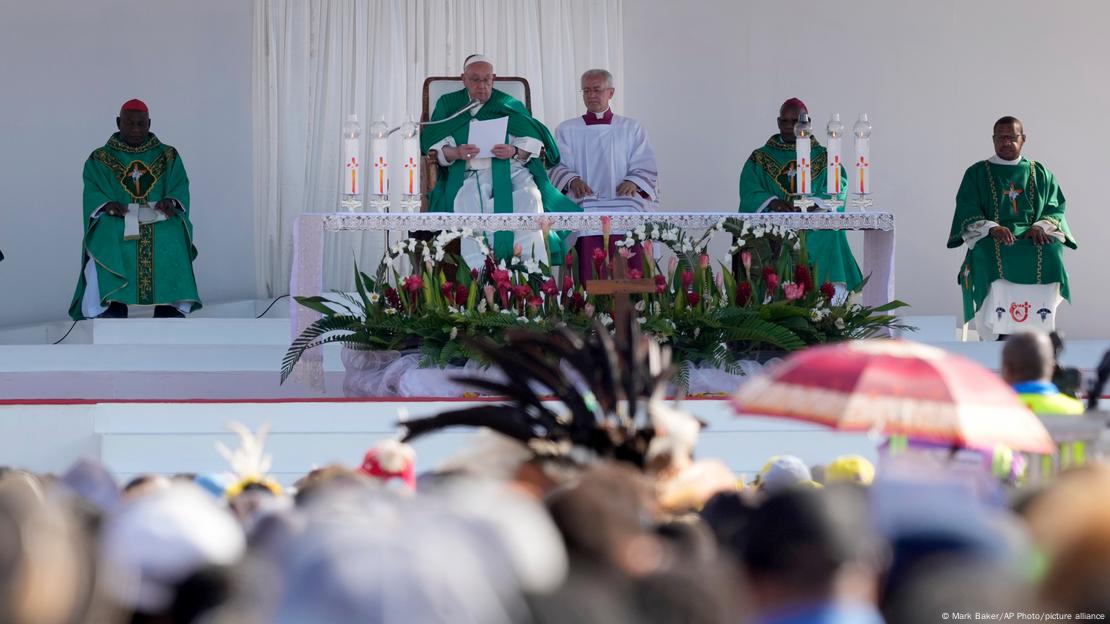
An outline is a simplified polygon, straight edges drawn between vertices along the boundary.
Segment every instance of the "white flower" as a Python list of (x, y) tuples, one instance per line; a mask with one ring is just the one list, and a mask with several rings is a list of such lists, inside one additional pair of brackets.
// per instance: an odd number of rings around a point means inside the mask
[(661, 312), (661, 304), (657, 301), (652, 303), (652, 313), (655, 315), (659, 315)]
[(635, 304), (634, 309), (638, 312), (642, 312), (644, 311), (646, 307), (646, 303), (644, 300), (640, 300)]
[(457, 338), (458, 332), (458, 328), (453, 326), (450, 332), (449, 337), (450, 340), (454, 340)]
[(646, 235), (646, 229), (644, 225), (640, 225), (633, 231), (637, 237), (644, 238)]
[(837, 318), (834, 323), (835, 327), (839, 330), (844, 330), (845, 328), (845, 323), (843, 319), (844, 318)]
[(613, 319), (608, 313), (602, 313), (597, 316), (602, 323), (602, 324), (607, 327), (613, 324)]
[(524, 266), (525, 270), (529, 273), (540, 273), (541, 269), (538, 261), (537, 262), (533, 257), (524, 262)]
[(473, 232), (472, 228), (466, 227), (462, 229), (462, 236), (466, 237), (470, 237), (473, 236)]
[(521, 323), (530, 323), (529, 319), (525, 316), (518, 316), (516, 320)]
[(385, 309), (385, 314), (388, 315), (393, 315), (397, 313), (397, 309), (393, 308), (390, 307)]
[(376, 292), (371, 292), (368, 297), (369, 301), (372, 305), (376, 305), (380, 299), (380, 295)]
[(507, 315), (511, 315), (514, 314), (513, 310), (509, 309), (504, 309), (506, 310), (501, 310), (501, 314)]
[(642, 317), (641, 317), (637, 319), (638, 324), (642, 325), (646, 323), (646, 319)]
[(696, 339), (700, 334), (700, 326), (694, 328), (693, 337)]
[(483, 298), (478, 303), (476, 308), (479, 313), (485, 313), (487, 310), (487, 304), (485, 299)]

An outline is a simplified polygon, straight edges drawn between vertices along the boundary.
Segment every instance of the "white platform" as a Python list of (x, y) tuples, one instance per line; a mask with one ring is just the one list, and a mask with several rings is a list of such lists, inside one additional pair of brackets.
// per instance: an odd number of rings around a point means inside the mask
[[(314, 466), (337, 461), (354, 465), (372, 441), (391, 434), (400, 407), (417, 416), (461, 404), (436, 401), (352, 401), (341, 398), (343, 371), (336, 344), (324, 349), (327, 392), (323, 394), (294, 382), (278, 385), (281, 361), (290, 340), (287, 302), (278, 302), (263, 319), (254, 319), (270, 302), (243, 301), (211, 306), (189, 319), (150, 319), (148, 309), (132, 309), (132, 319), (81, 321), (61, 345), (52, 345), (72, 324), (63, 322), (0, 330), (0, 463), (57, 472), (82, 455), (101, 459), (122, 478), (145, 472), (169, 473), (220, 470), (224, 464), (214, 449), (215, 440), (234, 442), (223, 426), (231, 418), (256, 426), (267, 420), (274, 426), (270, 447), (278, 476), (289, 482)], [(771, 419), (737, 419), (722, 400), (690, 401), (697, 415), (711, 424), (698, 449), (701, 457), (722, 457), (738, 472), (755, 473), (769, 455), (792, 452), (815, 464), (850, 451), (872, 456), (874, 443), (863, 436), (832, 433), (821, 428)], [(904, 320), (920, 330), (908, 336), (964, 355), (994, 370), (998, 367), (1002, 343), (957, 342), (956, 317), (908, 317)], [(1062, 363), (1090, 372), (1110, 345), (1110, 341), (1069, 342)], [(432, 437), (418, 445), (422, 469), (432, 468), (458, 448), (462, 433)]]

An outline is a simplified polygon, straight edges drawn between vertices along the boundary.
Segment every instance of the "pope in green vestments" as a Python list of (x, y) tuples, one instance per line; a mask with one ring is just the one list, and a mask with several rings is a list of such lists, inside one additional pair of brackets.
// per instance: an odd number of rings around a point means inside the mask
[[(796, 155), (794, 143), (785, 141), (784, 137), (792, 138), (793, 126), (800, 113), (807, 112), (800, 100), (792, 99), (782, 104), (779, 117), (780, 133), (773, 136), (761, 147), (753, 151), (742, 168), (739, 185), (740, 199), (739, 212), (753, 213), (776, 209), (783, 210), (796, 196)], [(816, 265), (816, 282), (844, 283), (849, 290), (856, 290), (862, 283), (862, 276), (850, 248), (844, 230), (813, 230), (806, 232), (806, 248), (810, 263)], [(823, 192), (826, 188), (827, 154), (825, 148), (817, 143), (816, 139), (812, 139), (811, 152), (814, 196), (829, 196)], [(846, 184), (838, 198), (842, 203), (846, 196)], [(843, 211), (843, 202), (838, 210)]]
[[(555, 166), (560, 160), (557, 144), (548, 129), (533, 117), (521, 102), (501, 91), (493, 88), (492, 64), (479, 54), (467, 58), (463, 75), (464, 89), (443, 95), (438, 99), (430, 121), (446, 119), (475, 100), (482, 102), (475, 115), (464, 113), (445, 122), (426, 126), (421, 134), (421, 149), (425, 152), (437, 147), (450, 157), (440, 161), (440, 174), (429, 199), (429, 210), (433, 212), (454, 212), (457, 198), (469, 176), (478, 175), (469, 166), (477, 155), (476, 147), (467, 143), (472, 118), (480, 121), (508, 117), (506, 141), (512, 138), (515, 145), (496, 146), (489, 164), (492, 189), (494, 213), (514, 213), (514, 185), (519, 174), (529, 176), (537, 189), (545, 212), (580, 212), (581, 208), (551, 185), (545, 167)], [(499, 260), (513, 255), (514, 232), (499, 232), (494, 235), (494, 251)], [(565, 252), (563, 241), (567, 233), (553, 233), (548, 240), (551, 250), (550, 263), (559, 265)], [(525, 152), (516, 144), (522, 140), (528, 145), (534, 145), (534, 153)], [(516, 174), (513, 170), (513, 160), (521, 163), (526, 173)], [(481, 190), (481, 182), (468, 186)], [(441, 144), (445, 140), (450, 140), (446, 147)]]
[(955, 211), (947, 244), (947, 248), (956, 248), (965, 243), (969, 246), (957, 277), (962, 293), (965, 322), (972, 320), (981, 309), (993, 283), (998, 280), (1025, 285), (1059, 285), (1059, 295), (1070, 302), (1070, 290), (1062, 256), (1064, 247), (1077, 248), (1065, 218), (1065, 198), (1054, 176), (1041, 164), (1020, 156), (1025, 137), (1020, 121), (1006, 116), (995, 124), (995, 157), (976, 163), (966, 170), (957, 194)]
[[(84, 165), (82, 270), (69, 311), (71, 318), (79, 320), (113, 305), (156, 305), (156, 316), (180, 316), (172, 310), (191, 311), (201, 308), (192, 265), (197, 253), (192, 240), (192, 226), (189, 220), (189, 182), (180, 157), (175, 148), (164, 144), (152, 133), (126, 128), (122, 126), (105, 145), (92, 153)], [(125, 240), (125, 218), (128, 204), (156, 204), (156, 210), (166, 216), (164, 220), (139, 225), (139, 237)], [(146, 116), (145, 105), (133, 99), (121, 112), (121, 119)], [(169, 309), (169, 314), (157, 314), (164, 309)], [(85, 293), (96, 282), (94, 291)]]

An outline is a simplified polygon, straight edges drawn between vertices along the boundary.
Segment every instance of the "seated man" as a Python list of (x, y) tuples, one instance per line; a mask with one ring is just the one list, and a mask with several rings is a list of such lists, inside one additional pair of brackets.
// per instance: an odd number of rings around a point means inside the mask
[[(743, 167), (740, 178), (740, 212), (751, 213), (768, 211), (785, 212), (797, 210), (791, 202), (796, 196), (795, 178), (796, 161), (794, 126), (802, 113), (808, 113), (805, 103), (793, 97), (782, 104), (777, 121), (779, 132), (768, 140), (765, 145), (753, 151)], [(837, 286), (838, 300), (846, 296), (845, 287), (851, 291), (862, 285), (862, 277), (848, 244), (845, 232), (840, 230), (815, 230), (806, 232), (806, 243), (809, 260), (816, 265), (816, 283), (830, 282)], [(826, 189), (826, 150), (813, 138), (812, 143), (812, 188), (816, 197)], [(846, 189), (838, 199), (844, 201)]]
[(1065, 199), (1053, 175), (1043, 165), (1020, 157), (1025, 138), (1020, 120), (1007, 116), (996, 121), (993, 132), (995, 156), (967, 168), (957, 194), (956, 206), (947, 246), (954, 248), (966, 243), (968, 247), (958, 278), (963, 294), (965, 322), (974, 319), (981, 339), (990, 340), (997, 336), (1032, 330), (1048, 333), (1055, 329), (1055, 312), (1062, 298), (1071, 301), (1067, 275), (1062, 259), (1064, 246), (1077, 248), (1065, 218)]
[[(471, 55), (464, 63), (462, 79), (466, 88), (439, 97), (430, 121), (447, 120), (442, 123), (427, 125), (421, 134), (421, 149), (425, 152), (437, 150), (441, 173), (430, 197), (429, 210), (433, 212), (525, 213), (581, 211), (578, 207), (554, 188), (548, 179), (545, 167), (558, 164), (560, 157), (555, 141), (545, 126), (531, 116), (523, 104), (502, 91), (493, 88), (494, 70), (491, 62), (483, 55)], [(519, 233), (496, 232), (493, 238), (494, 251), (499, 260), (512, 256), (514, 243), (522, 246), (526, 255), (548, 262), (541, 232)], [(508, 116), (507, 142), (492, 146), (492, 157), (479, 158), (479, 146), (467, 142), (472, 120), (484, 121)], [(482, 262), (472, 241), (464, 241), (462, 254), (468, 265), (478, 267)], [(557, 264), (564, 256), (560, 238), (554, 235), (551, 240), (552, 261)], [(447, 119), (473, 102), (481, 103), (466, 114)]]
[[(180, 317), (201, 307), (192, 266), (197, 253), (192, 241), (192, 226), (189, 220), (189, 182), (180, 157), (173, 147), (163, 144), (149, 131), (150, 119), (147, 106), (139, 100), (130, 100), (124, 104), (116, 121), (118, 130), (105, 145), (92, 153), (85, 164), (83, 201), (84, 229), (82, 269), (69, 311), (71, 318), (78, 320), (89, 318), (127, 318), (129, 304), (155, 305), (154, 317)], [(128, 234), (125, 221), (138, 230)]]
[(1082, 402), (1061, 392), (1052, 381), (1055, 364), (1055, 351), (1051, 338), (1046, 334), (1039, 332), (1024, 332), (1010, 336), (1004, 344), (1002, 354), (1001, 375), (1004, 380), (1013, 387), (1023, 402), (1033, 411), (1038, 414), (1069, 415), (1081, 414), (1085, 411)]
[[(643, 212), (657, 196), (657, 165), (653, 151), (639, 121), (612, 113), (609, 103), (615, 92), (610, 72), (603, 69), (590, 69), (581, 76), (581, 91), (587, 111), (584, 115), (563, 122), (556, 128), (555, 137), (563, 160), (550, 171), (553, 186), (569, 195), (587, 212)], [(603, 245), (599, 232), (580, 233), (577, 245), (582, 280), (591, 279), (589, 257)], [(637, 254), (628, 261), (633, 268), (640, 268), (640, 259)], [(624, 237), (614, 235), (609, 241), (612, 246)], [(611, 258), (616, 256), (615, 246), (610, 252)]]

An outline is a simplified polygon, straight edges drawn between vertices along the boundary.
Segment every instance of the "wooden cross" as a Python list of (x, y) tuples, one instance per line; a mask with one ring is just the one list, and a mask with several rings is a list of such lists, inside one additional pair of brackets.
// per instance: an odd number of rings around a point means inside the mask
[(629, 319), (633, 309), (630, 300), (630, 294), (649, 294), (655, 292), (656, 285), (654, 279), (629, 279), (626, 275), (628, 259), (618, 257), (614, 267), (614, 279), (587, 280), (585, 284), (588, 295), (611, 295), (614, 299), (614, 310), (613, 314), (618, 342), (626, 345), (629, 338)]

